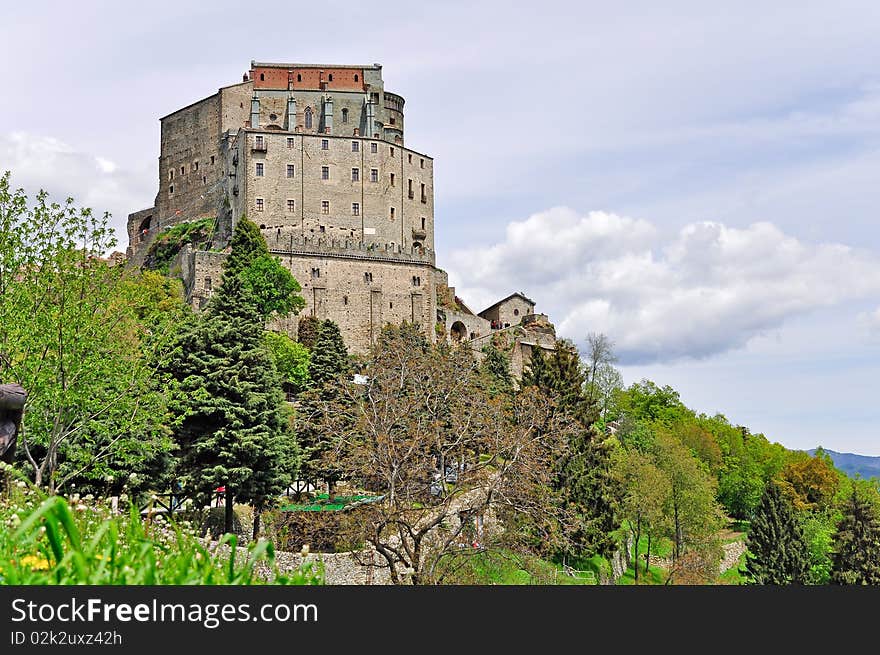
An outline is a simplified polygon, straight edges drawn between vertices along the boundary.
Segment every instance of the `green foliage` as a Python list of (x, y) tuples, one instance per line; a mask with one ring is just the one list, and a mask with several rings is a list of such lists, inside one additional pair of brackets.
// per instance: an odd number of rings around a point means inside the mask
[(766, 487), (751, 523), (750, 530), (747, 540), (747, 554), (746, 573), (751, 584), (767, 584), (774, 585), (803, 584), (807, 583), (809, 564), (807, 555), (809, 546), (804, 535), (800, 522), (791, 505), (777, 485), (771, 482)]
[(510, 362), (509, 358), (505, 352), (493, 343), (490, 343), (483, 347), (482, 351), (485, 356), (480, 366), (480, 370), (486, 378), (489, 392), (493, 395), (498, 394), (510, 394), (513, 390), (513, 380), (510, 373)]
[(99, 219), (88, 209), (77, 209), (70, 198), (62, 205), (49, 202), (46, 193), (40, 191), (31, 207), (23, 190), (10, 191), (8, 172), (0, 178), (0, 364), (3, 381), (20, 383), (29, 393), (23, 433), (17, 453), (21, 464), (32, 469), (34, 482), (53, 491), (77, 480), (100, 486), (114, 484), (165, 454), (172, 445), (163, 426), (165, 416), (164, 399), (155, 387), (149, 355), (166, 348), (167, 324), (183, 306), (176, 285), (156, 284), (155, 277), (131, 275), (99, 258), (116, 244), (107, 215)]
[(297, 341), (311, 351), (314, 349), (315, 345), (321, 325), (321, 321), (314, 316), (308, 315), (299, 318), (298, 326)]
[(880, 585), (880, 515), (876, 507), (854, 488), (851, 495), (843, 507), (843, 516), (833, 537), (831, 581), (836, 584)]
[(678, 393), (669, 386), (659, 387), (653, 382), (649, 380), (642, 380), (619, 393), (616, 404), (622, 413), (636, 420), (654, 421), (667, 424), (678, 418), (693, 414), (681, 401)]
[(322, 322), (313, 348), (309, 366), (309, 376), (315, 385), (321, 385), (337, 381), (341, 377), (348, 374), (350, 370), (350, 364), (347, 350), (338, 325), (329, 319)]
[(834, 513), (830, 511), (814, 511), (803, 513), (802, 526), (805, 540), (808, 546), (807, 555), (808, 565), (807, 584), (821, 585), (829, 583), (832, 565), (831, 558), (831, 547), (835, 526)]
[(305, 346), (291, 339), (285, 334), (270, 331), (266, 331), (264, 335), (267, 348), (281, 377), (283, 386), (293, 393), (298, 394), (307, 388), (310, 383), (309, 370), (310, 352)]
[(205, 499), (219, 485), (227, 488), (227, 531), (231, 531), (231, 498), (252, 502), (259, 508), (288, 485), (295, 465), (296, 446), (284, 413), (281, 381), (264, 341), (263, 319), (251, 297), (240, 285), (223, 283), (205, 313), (184, 324), (178, 336), (173, 356), (166, 362), (165, 369), (171, 381), (171, 406), (175, 414), (174, 433), (180, 449), (178, 469), (184, 489)]
[(151, 244), (145, 256), (144, 269), (156, 271), (164, 275), (168, 275), (171, 263), (185, 245), (190, 244), (195, 248), (211, 242), (216, 226), (216, 219), (208, 217), (175, 225), (162, 231)]
[(238, 279), (245, 288), (256, 298), (260, 311), (264, 318), (279, 317), (286, 317), (292, 313), (297, 314), (305, 305), (305, 301), (300, 294), (301, 288), (298, 282), (288, 270), (283, 266), (277, 258), (270, 255), (261, 255), (253, 260), (250, 265), (238, 274)]
[[(51, 496), (34, 509), (33, 500), (9, 499), (0, 507), (0, 521), (14, 528), (0, 531), (0, 584), (17, 585), (190, 585), (322, 584), (322, 574), (308, 566), (290, 573), (280, 572), (275, 564), (273, 544), (263, 541), (252, 545), (246, 553), (236, 553), (237, 537), (227, 533), (215, 546), (201, 540), (186, 526), (164, 520), (160, 515), (145, 523), (134, 507), (125, 515), (113, 515), (107, 507), (79, 502), (72, 508), (62, 497)], [(268, 567), (269, 577), (257, 575), (258, 566)]]
[(235, 278), (253, 264), (257, 259), (270, 254), (266, 243), (257, 225), (243, 215), (235, 226), (230, 244), (231, 251), (223, 263), (224, 278)]

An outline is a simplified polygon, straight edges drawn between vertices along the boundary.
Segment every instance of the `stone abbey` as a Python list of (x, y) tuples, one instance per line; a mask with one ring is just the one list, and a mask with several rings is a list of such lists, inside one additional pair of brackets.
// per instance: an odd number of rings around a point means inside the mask
[[(172, 269), (183, 278), (188, 301), (200, 309), (218, 285), (234, 223), (245, 216), (258, 225), (270, 249), (300, 282), (307, 305), (302, 313), (337, 322), (350, 352), (366, 353), (384, 324), (406, 321), (419, 324), (428, 339), (470, 343), (477, 351), (496, 334), (508, 336), (514, 373), (520, 373), (533, 346), (552, 347), (556, 335), (546, 316), (535, 313), (535, 302), (518, 292), (475, 314), (448, 285), (447, 273), (435, 266), (433, 158), (404, 144), (404, 98), (384, 89), (381, 65), (326, 65), (253, 62), (241, 81), (161, 118), (159, 187), (154, 206), (128, 215), (129, 265), (141, 266), (152, 242), (162, 231), (179, 224), (207, 218), (216, 220), (210, 249), (182, 248)], [(296, 335), (297, 316), (272, 326)]]

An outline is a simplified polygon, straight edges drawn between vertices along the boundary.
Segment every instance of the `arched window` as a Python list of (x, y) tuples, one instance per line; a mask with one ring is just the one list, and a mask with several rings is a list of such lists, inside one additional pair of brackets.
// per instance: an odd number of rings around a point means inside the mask
[(265, 80), (265, 76), (262, 72), (260, 75), (260, 80), (263, 81)]
[(357, 82), (359, 81), (359, 76), (360, 75), (356, 74), (354, 76), (354, 81)]
[(302, 82), (302, 76), (301, 74), (297, 74), (297, 82)]
[(328, 75), (328, 81), (332, 82), (333, 80), (333, 75), (332, 73)]
[(312, 129), (312, 111), (310, 107), (305, 108), (305, 129)]
[(342, 122), (344, 123), (348, 123), (348, 118), (349, 112), (347, 108), (343, 108), (342, 111)]

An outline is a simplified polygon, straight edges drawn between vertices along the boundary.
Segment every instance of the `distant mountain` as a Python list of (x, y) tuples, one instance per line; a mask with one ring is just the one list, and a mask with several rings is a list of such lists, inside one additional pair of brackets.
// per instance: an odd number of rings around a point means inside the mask
[[(823, 450), (830, 456), (836, 467), (853, 477), (858, 474), (863, 478), (880, 477), (880, 456), (868, 456), (849, 453), (841, 453), (827, 449)], [(807, 451), (811, 456), (815, 454), (816, 449), (812, 449)]]

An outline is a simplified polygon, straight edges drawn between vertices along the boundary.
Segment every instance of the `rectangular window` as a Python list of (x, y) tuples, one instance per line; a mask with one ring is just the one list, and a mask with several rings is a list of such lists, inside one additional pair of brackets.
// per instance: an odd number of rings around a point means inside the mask
[(210, 158), (211, 165), (214, 165), (215, 163), (215, 157), (213, 154)]
[(353, 182), (358, 182), (359, 180), (359, 168), (352, 168), (351, 171), (351, 178)]
[(264, 209), (264, 199), (262, 198), (256, 198), (255, 201), (255, 205), (256, 211), (263, 211)]
[(197, 161), (196, 160), (193, 164), (193, 171), (196, 172), (199, 170), (199, 162)]
[(390, 156), (393, 157), (395, 156), (395, 151), (394, 147), (390, 147)]
[(287, 199), (287, 211), (291, 213), (295, 211), (295, 200), (293, 199)]
[(329, 201), (325, 200), (321, 202), (321, 213), (324, 214), (329, 214)]
[(420, 168), (424, 169), (424, 159), (422, 158), (420, 158)]
[(261, 162), (257, 162), (255, 166), (255, 175), (258, 177), (262, 177), (264, 174), (264, 164)]
[(391, 186), (395, 186), (395, 175), (396, 174), (392, 173), (390, 175), (390, 184)]
[(378, 182), (378, 169), (371, 169), (370, 177), (370, 181), (375, 183)]
[(365, 283), (371, 283), (373, 280), (373, 276), (371, 272), (365, 272), (364, 275), (364, 279)]
[(170, 185), (169, 190), (169, 195), (173, 195), (174, 191), (174, 186), (172, 185)]
[(421, 188), (421, 200), (422, 204), (427, 202), (425, 185), (423, 182), (420, 186)]
[(409, 200), (414, 198), (413, 185), (413, 181), (412, 179), (408, 179), (408, 196)]
[(412, 164), (412, 155), (410, 152), (408, 155), (408, 163)]
[(169, 178), (172, 182), (174, 178), (174, 169), (170, 169), (169, 174)]
[(395, 209), (396, 208), (392, 207), (390, 209), (390, 216), (391, 220), (394, 220), (395, 218)]
[(352, 141), (351, 144), (351, 151), (354, 152), (359, 152), (359, 142), (357, 141)]
[(257, 135), (255, 138), (255, 145), (257, 149), (263, 149), (264, 145), (264, 137), (261, 135)]
[(312, 268), (311, 271), (311, 277), (314, 279), (320, 278), (320, 268)]
[(361, 215), (360, 214), (360, 207), (359, 203), (354, 202), (356, 203), (352, 203), (352, 215), (357, 216)]
[(287, 140), (287, 147), (289, 148), (293, 148), (294, 146), (295, 141), (294, 138), (290, 137), (288, 137)]
[(329, 148), (329, 140), (325, 139), (322, 139), (321, 144), (321, 149), (324, 150), (328, 150)]
[(376, 143), (370, 143), (371, 153), (375, 153), (374, 154), (378, 152), (378, 144)]
[(288, 178), (293, 178), (295, 173), (295, 168), (294, 164), (287, 164), (286, 169), (286, 173)]
[(328, 180), (329, 178), (329, 167), (327, 166), (322, 166), (321, 172), (321, 176), (322, 180)]

